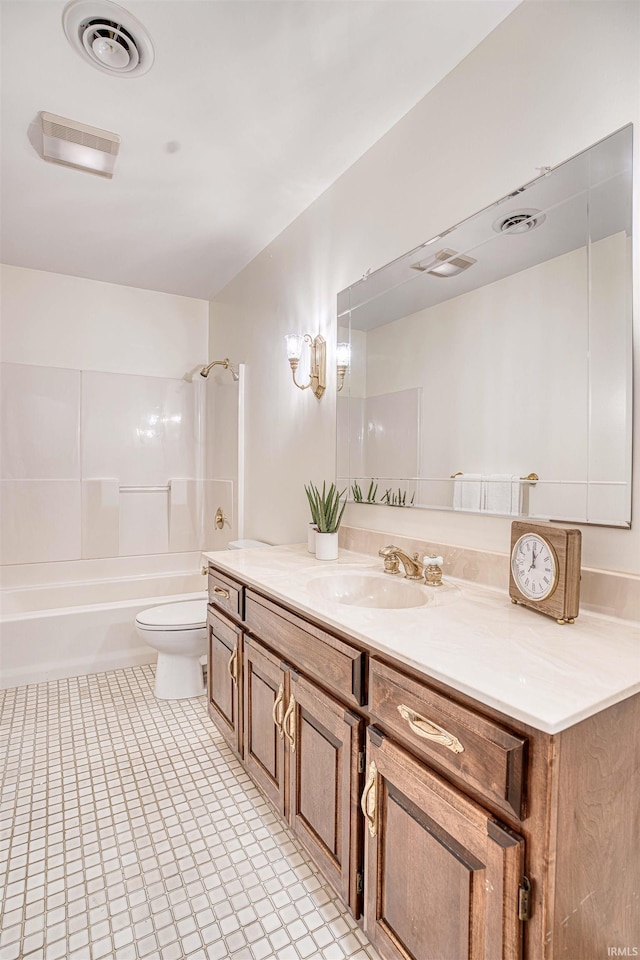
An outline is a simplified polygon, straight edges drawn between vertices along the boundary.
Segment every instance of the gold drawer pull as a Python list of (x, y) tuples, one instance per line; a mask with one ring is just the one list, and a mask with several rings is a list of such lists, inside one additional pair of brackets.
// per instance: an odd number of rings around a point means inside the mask
[(400, 714), (407, 722), (411, 730), (418, 736), (443, 745), (448, 749), (455, 753), (460, 753), (464, 751), (464, 747), (458, 739), (443, 728), (421, 716), (403, 704), (400, 704), (397, 709)]
[(292, 752), (295, 752), (296, 746), (296, 713), (295, 715), (296, 702), (295, 698), (292, 694), (287, 709), (282, 722), (282, 726), (289, 742)]
[(236, 644), (228, 662), (228, 672), (235, 686), (238, 684), (238, 646)]
[(367, 781), (364, 787), (361, 799), (361, 808), (368, 826), (370, 837), (375, 838), (377, 831), (377, 767), (373, 760), (369, 766), (369, 772)]
[(217, 596), (221, 597), (228, 600), (230, 599), (230, 590), (226, 589), (217, 586), (213, 586), (213, 593)]
[(284, 735), (283, 730), (282, 706), (284, 697), (284, 688), (282, 683), (280, 683), (275, 701), (273, 707), (272, 717), (280, 738), (282, 740)]

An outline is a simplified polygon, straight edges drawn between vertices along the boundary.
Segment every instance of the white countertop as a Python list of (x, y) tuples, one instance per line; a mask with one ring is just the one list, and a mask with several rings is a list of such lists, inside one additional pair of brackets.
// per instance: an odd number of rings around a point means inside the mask
[(640, 625), (581, 613), (575, 624), (560, 625), (550, 618), (511, 602), (507, 592), (447, 578), (440, 589), (402, 580), (408, 588), (424, 593), (428, 602), (423, 606), (395, 609), (354, 606), (319, 597), (317, 580), (352, 570), (379, 575), (383, 582), (399, 580), (382, 574), (382, 559), (341, 549), (338, 561), (317, 561), (302, 544), (255, 549), (206, 553), (205, 557), (220, 569), (288, 605), (350, 635), (368, 645), (496, 709), (548, 733), (554, 734), (640, 691)]

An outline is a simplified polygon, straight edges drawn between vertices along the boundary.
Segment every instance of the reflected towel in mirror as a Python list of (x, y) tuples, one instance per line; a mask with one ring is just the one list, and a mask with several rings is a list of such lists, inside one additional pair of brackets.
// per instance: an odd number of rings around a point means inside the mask
[(482, 508), (482, 482), (483, 478), (481, 474), (469, 473), (462, 473), (454, 478), (453, 510), (473, 510), (480, 511)]
[(522, 485), (518, 475), (494, 474), (483, 476), (481, 500), (483, 510), (487, 512), (517, 516), (521, 513), (522, 503)]

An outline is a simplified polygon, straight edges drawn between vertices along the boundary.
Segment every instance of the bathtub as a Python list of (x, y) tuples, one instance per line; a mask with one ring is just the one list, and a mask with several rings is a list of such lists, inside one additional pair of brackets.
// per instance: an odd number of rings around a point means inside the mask
[(182, 554), (180, 558), (145, 558), (152, 563), (141, 564), (141, 558), (126, 558), (113, 561), (86, 561), (73, 564), (38, 564), (5, 568), (0, 596), (0, 689), (154, 662), (157, 654), (138, 637), (134, 623), (136, 615), (147, 607), (169, 602), (206, 598), (205, 577), (201, 576), (199, 558)]

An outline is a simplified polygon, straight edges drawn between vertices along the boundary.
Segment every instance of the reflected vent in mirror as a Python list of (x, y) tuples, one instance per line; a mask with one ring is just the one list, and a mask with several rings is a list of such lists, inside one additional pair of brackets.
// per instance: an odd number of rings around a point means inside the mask
[(453, 250), (445, 248), (437, 252), (431, 257), (424, 261), (411, 264), (411, 269), (432, 274), (439, 277), (448, 277), (455, 276), (461, 273), (477, 262), (475, 258), (460, 254)]

